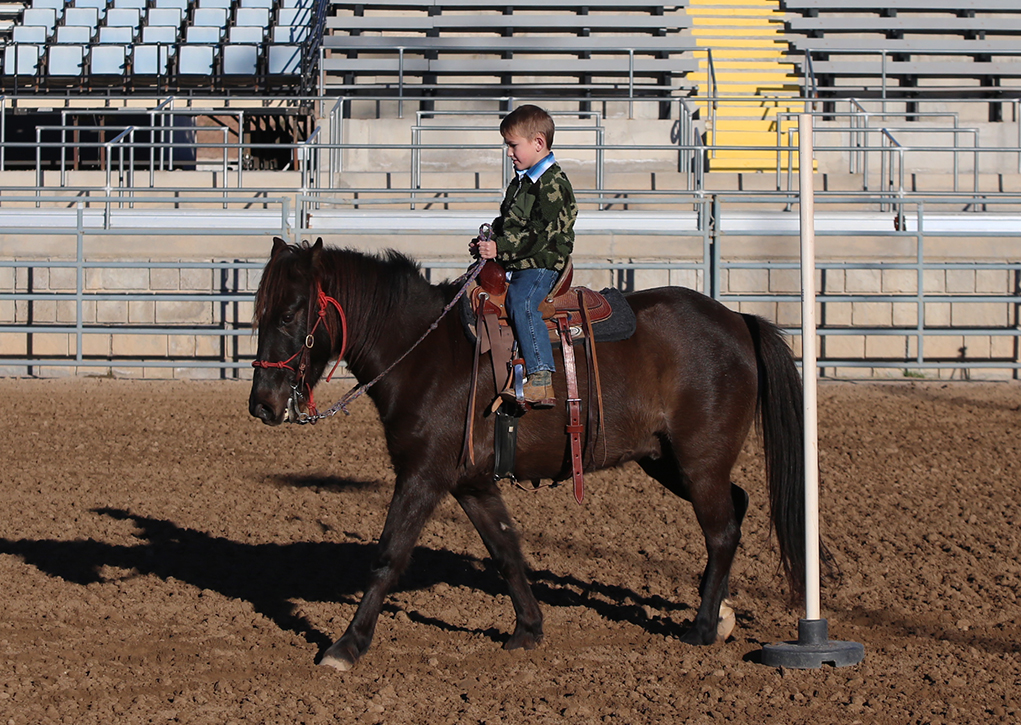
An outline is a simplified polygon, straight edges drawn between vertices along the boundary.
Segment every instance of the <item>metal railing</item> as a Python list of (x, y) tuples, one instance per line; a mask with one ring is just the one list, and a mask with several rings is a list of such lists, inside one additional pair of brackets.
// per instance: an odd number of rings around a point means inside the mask
[[(111, 229), (89, 225), (85, 201), (76, 204), (74, 228), (0, 228), (0, 233), (58, 236), (74, 247), (58, 258), (0, 259), (0, 271), (12, 270), (0, 288), (0, 309), (8, 310), (0, 327), (6, 350), (0, 357), (0, 369), (8, 374), (36, 374), (50, 367), (117, 370), (133, 368), (215, 370), (220, 377), (242, 376), (252, 357), (250, 311), (256, 276), (272, 233), (291, 241), (318, 235), (337, 238), (353, 233), (340, 222), (336, 227), (292, 225), (286, 200), (279, 202), (279, 227), (205, 229), (116, 227)], [(818, 364), (825, 370), (963, 371), (998, 370), (1021, 377), (1021, 225), (1011, 234), (978, 226), (958, 231), (939, 228), (940, 216), (929, 213), (924, 200), (905, 202), (903, 227), (849, 228), (817, 223), (816, 238), (876, 239), (899, 250), (847, 258), (820, 257), (816, 267), (823, 276), (819, 333), (823, 342)], [(669, 284), (679, 280), (732, 307), (772, 305), (777, 310), (800, 303), (798, 290), (782, 284), (782, 273), (798, 269), (796, 215), (753, 211), (756, 204), (772, 209), (778, 202), (797, 203), (794, 195), (689, 195), (677, 204), (697, 209), (694, 226), (649, 230), (648, 235), (670, 237), (690, 251), (670, 259), (599, 262), (579, 258), (576, 269), (607, 274), (614, 285), (628, 292), (650, 285), (649, 275), (667, 275)], [(259, 241), (250, 258), (162, 261), (111, 259), (88, 253), (94, 237), (143, 237), (149, 241), (197, 233), (242, 236)], [(205, 270), (216, 276), (205, 289), (143, 289), (141, 281), (129, 290), (104, 287), (89, 276), (104, 270), (146, 270), (150, 280), (159, 274)], [(959, 239), (961, 244), (994, 239), (1002, 248), (1001, 259), (972, 260), (947, 257), (945, 248)], [(436, 280), (458, 276), (469, 260), (425, 258), (420, 260), (427, 276)], [(826, 205), (855, 203), (874, 207), (875, 198), (825, 192), (816, 197), (817, 213), (825, 221)], [(100, 305), (150, 309), (146, 320), (104, 321)], [(201, 320), (161, 323), (179, 303), (198, 303), (208, 311)], [(999, 289), (977, 284), (960, 291), (944, 280), (961, 273), (966, 275), (993, 274)], [(759, 259), (746, 256), (748, 239), (768, 240), (780, 250)], [(832, 311), (853, 309), (886, 309), (886, 322), (856, 321), (857, 313), (839, 314)], [(870, 291), (828, 280), (834, 274), (846, 279), (856, 274), (879, 280)], [(157, 340), (166, 353), (132, 352), (121, 340)], [(863, 340), (858, 356), (833, 350), (841, 338)], [(993, 310), (997, 323), (976, 324), (969, 309)], [(949, 336), (961, 342), (957, 354), (929, 348)], [(896, 338), (903, 352), (895, 356), (875, 340)], [(742, 291), (741, 274), (758, 274), (756, 288)], [(58, 270), (73, 271), (73, 282), (52, 282)], [(179, 352), (173, 340), (204, 338), (207, 344), (190, 342)], [(899, 289), (890, 289), (887, 277), (906, 274)], [(103, 352), (96, 352), (95, 340), (110, 341)], [(985, 353), (970, 349), (984, 340)], [(801, 332), (792, 321), (789, 332), (796, 336)], [(214, 197), (206, 203), (218, 206), (223, 200)], [(149, 246), (139, 245), (141, 257)], [(48, 339), (48, 348), (35, 342)]]

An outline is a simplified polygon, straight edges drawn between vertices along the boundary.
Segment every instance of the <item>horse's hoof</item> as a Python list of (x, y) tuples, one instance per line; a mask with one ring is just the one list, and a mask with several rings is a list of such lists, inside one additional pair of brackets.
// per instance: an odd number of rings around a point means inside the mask
[(334, 657), (326, 654), (319, 663), (320, 666), (327, 666), (342, 671), (347, 671), (353, 668), (354, 663), (348, 661), (341, 658)]
[(342, 639), (334, 644), (324, 652), (319, 663), (320, 666), (327, 666), (342, 671), (347, 671), (353, 668), (357, 660), (357, 656), (345, 645)]
[(691, 626), (679, 639), (686, 644), (700, 646), (708, 646), (714, 644), (717, 638), (717, 633), (715, 630), (703, 631), (697, 627)]
[(529, 650), (533, 650), (542, 642), (543, 634), (541, 631), (537, 633), (521, 629), (517, 629), (503, 647), (506, 650), (522, 649)]
[(717, 628), (717, 636), (721, 641), (725, 641), (732, 634), (736, 627), (736, 616), (734, 610), (730, 605), (730, 600), (726, 599), (721, 604)]

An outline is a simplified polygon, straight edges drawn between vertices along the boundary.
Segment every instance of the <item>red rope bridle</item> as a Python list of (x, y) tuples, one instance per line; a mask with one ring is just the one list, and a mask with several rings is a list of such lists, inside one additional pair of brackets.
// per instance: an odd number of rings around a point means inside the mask
[[(308, 400), (308, 413), (299, 413), (293, 423), (314, 423), (320, 419), (331, 417), (339, 411), (349, 414), (346, 406), (366, 392), (383, 378), (425, 340), (438, 326), (440, 322), (456, 305), (482, 270), (485, 260), (478, 260), (470, 270), (454, 283), (462, 285), (453, 298), (443, 309), (439, 316), (421, 336), (401, 355), (373, 379), (352, 389), (329, 409), (322, 413), (318, 412), (314, 405), (311, 387), (304, 381), (304, 372), (307, 362), (307, 353), (299, 362), (294, 385), (292, 386), (293, 394)], [(329, 305), (333, 305), (338, 311), (341, 321), (343, 340), (337, 362), (326, 380), (329, 382), (347, 347), (347, 325), (346, 316), (340, 304), (334, 299), (325, 295), (317, 282), (317, 298), (319, 307), (319, 318), (306, 338), (305, 346), (285, 361), (281, 362), (253, 361), (253, 367), (270, 368), (285, 368), (295, 371), (289, 364), (296, 357), (308, 351), (313, 345), (313, 333), (325, 316)], [(300, 392), (300, 388), (304, 383), (307, 393)]]
[[(334, 365), (325, 381), (330, 381), (346, 351), (348, 340), (346, 315), (343, 308), (336, 299), (325, 294), (320, 283), (316, 281), (316, 294), (310, 297), (309, 320), (312, 316), (313, 298), (318, 308), (318, 314), (305, 338), (304, 346), (284, 361), (274, 361), (254, 360), (251, 366), (266, 369), (290, 369), (295, 376), (292, 388), (294, 393), (308, 400), (309, 414), (313, 417), (317, 416), (312, 387), (306, 382), (305, 377), (309, 362), (310, 352), (314, 345), (314, 336), (317, 329), (324, 321), (331, 305), (337, 310), (341, 325), (341, 347)], [(294, 358), (299, 358), (297, 368), (290, 366)], [(333, 337), (331, 333), (330, 338), (331, 350), (333, 345)]]

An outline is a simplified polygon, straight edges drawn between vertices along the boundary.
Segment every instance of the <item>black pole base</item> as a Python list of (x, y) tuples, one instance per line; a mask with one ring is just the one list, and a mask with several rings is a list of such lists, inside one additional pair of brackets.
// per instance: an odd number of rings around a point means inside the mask
[(799, 641), (778, 643), (763, 646), (761, 656), (762, 663), (768, 666), (802, 669), (817, 669), (827, 664), (837, 667), (849, 666), (860, 663), (864, 658), (864, 649), (861, 643), (828, 640), (828, 624), (826, 619), (800, 619), (798, 629)]

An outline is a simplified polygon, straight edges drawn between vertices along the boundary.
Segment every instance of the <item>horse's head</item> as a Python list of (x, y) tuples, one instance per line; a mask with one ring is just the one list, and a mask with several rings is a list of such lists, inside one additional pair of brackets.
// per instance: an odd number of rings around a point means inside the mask
[(265, 268), (256, 297), (253, 325), (258, 331), (258, 346), (249, 405), (250, 414), (270, 425), (296, 420), (299, 414), (307, 410), (313, 386), (319, 381), (332, 354), (341, 312), (338, 304), (334, 310), (322, 300), (323, 244), (321, 237), (313, 244), (290, 245), (275, 237), (270, 259)]

